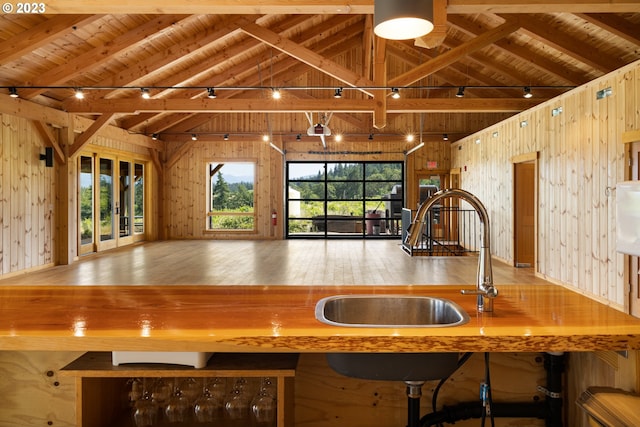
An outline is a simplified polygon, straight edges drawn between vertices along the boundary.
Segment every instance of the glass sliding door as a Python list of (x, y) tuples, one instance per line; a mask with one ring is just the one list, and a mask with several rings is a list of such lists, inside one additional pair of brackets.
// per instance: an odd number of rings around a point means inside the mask
[(145, 229), (144, 225), (145, 221), (144, 215), (145, 211), (144, 196), (145, 192), (144, 177), (144, 165), (140, 163), (134, 163), (134, 182), (133, 213), (134, 217), (133, 224), (133, 231), (135, 235), (140, 235), (144, 234)]
[(79, 194), (78, 198), (79, 202), (79, 228), (80, 254), (95, 252), (94, 229), (95, 224), (94, 219), (95, 208), (94, 189), (94, 158), (89, 156), (81, 156), (79, 163)]
[[(114, 160), (107, 158), (99, 158), (99, 216), (98, 220), (99, 228), (99, 236), (100, 249), (106, 249), (110, 246), (115, 248), (115, 230), (114, 182)], [(109, 244), (113, 241), (113, 245)]]
[(131, 237), (132, 233), (133, 218), (132, 211), (133, 198), (132, 177), (132, 168), (130, 162), (119, 160), (119, 179), (118, 183), (119, 193), (119, 201), (116, 207), (116, 214), (118, 215), (119, 231), (119, 238)]

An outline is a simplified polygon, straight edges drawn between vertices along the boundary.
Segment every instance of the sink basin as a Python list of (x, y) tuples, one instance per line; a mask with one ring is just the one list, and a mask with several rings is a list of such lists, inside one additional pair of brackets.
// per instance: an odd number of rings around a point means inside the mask
[(316, 303), (315, 315), (318, 320), (324, 323), (336, 326), (355, 327), (383, 327), (387, 328), (416, 327), (448, 327), (461, 325), (469, 321), (469, 317), (463, 309), (452, 301), (446, 299), (424, 296), (386, 295), (339, 295), (323, 298)]
[[(423, 296), (389, 295), (339, 295), (320, 299), (316, 305), (315, 315), (318, 320), (329, 325), (348, 327), (392, 328), (417, 327), (433, 328), (438, 327), (452, 327), (469, 322), (469, 317), (465, 311), (454, 302), (446, 299)], [(446, 378), (457, 369), (459, 354), (455, 352), (449, 353), (327, 353), (327, 360), (330, 367), (337, 372), (345, 376), (364, 379), (398, 381), (425, 381)]]

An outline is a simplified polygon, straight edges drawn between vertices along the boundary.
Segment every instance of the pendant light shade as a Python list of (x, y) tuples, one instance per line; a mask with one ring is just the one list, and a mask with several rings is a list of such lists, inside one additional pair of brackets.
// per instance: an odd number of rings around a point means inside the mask
[(433, 19), (433, 0), (375, 0), (374, 9), (374, 33), (381, 38), (396, 40), (403, 40), (421, 37), (434, 30)]

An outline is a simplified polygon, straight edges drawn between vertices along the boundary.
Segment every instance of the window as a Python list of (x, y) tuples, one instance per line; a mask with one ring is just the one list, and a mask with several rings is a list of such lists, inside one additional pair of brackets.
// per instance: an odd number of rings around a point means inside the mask
[(213, 162), (207, 164), (208, 182), (208, 202), (207, 229), (214, 231), (251, 231), (255, 230), (254, 202), (255, 198), (254, 190), (255, 186), (255, 163), (245, 162), (235, 162), (219, 163)]
[(398, 237), (400, 233), (401, 210), (404, 203), (402, 185), (404, 178), (403, 164), (399, 162), (287, 162), (287, 237), (313, 237), (330, 238), (363, 237), (367, 238)]

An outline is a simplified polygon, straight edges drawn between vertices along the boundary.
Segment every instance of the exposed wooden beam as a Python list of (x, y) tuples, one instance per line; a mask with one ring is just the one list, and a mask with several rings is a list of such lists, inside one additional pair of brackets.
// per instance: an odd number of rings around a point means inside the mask
[(632, 23), (621, 16), (609, 14), (585, 14), (581, 13), (575, 15), (591, 23), (600, 27), (611, 33), (636, 45), (640, 45), (640, 27), (636, 24)]
[[(92, 14), (99, 13), (140, 14), (175, 14), (180, 13), (203, 14), (335, 14), (373, 14), (374, 0), (352, 0), (348, 2), (341, 0), (320, 0), (300, 2), (293, 2), (289, 0), (191, 0), (187, 2), (180, 0), (164, 0), (160, 3), (156, 0), (138, 0), (134, 2), (127, 0), (97, 0), (89, 2), (81, 2), (74, 0), (48, 0), (46, 4), (46, 14)], [(633, 0), (497, 0), (490, 1), (478, 0), (448, 0), (448, 13), (463, 14), (486, 13), (539, 13), (572, 12), (611, 13), (636, 12), (640, 9), (640, 2)]]
[[(603, 73), (607, 73), (623, 65), (618, 57), (613, 57), (600, 51), (594, 49), (580, 40), (571, 37), (566, 33), (559, 29), (553, 28), (545, 21), (533, 16), (529, 16), (521, 21), (522, 29), (526, 31), (532, 37), (575, 59), (596, 69)], [(518, 15), (500, 15), (504, 17), (515, 17)]]
[[(374, 49), (374, 64), (373, 68), (374, 84), (380, 87), (386, 87), (387, 83), (387, 73), (386, 50), (387, 40), (375, 36)], [(373, 127), (377, 129), (381, 129), (385, 127), (387, 123), (387, 98), (384, 90), (379, 89), (375, 91), (373, 121)]]
[[(267, 44), (332, 77), (354, 88), (358, 88), (374, 85), (370, 80), (322, 56), (311, 50), (257, 24), (249, 24), (242, 27), (243, 31)], [(368, 95), (373, 96), (370, 90), (362, 89), (358, 89)]]
[(517, 19), (513, 19), (459, 46), (444, 53), (405, 73), (390, 80), (388, 85), (395, 86), (407, 86), (444, 68), (458, 61), (463, 57), (469, 54), (485, 47), (501, 39), (518, 30), (520, 25)]
[(102, 15), (62, 15), (55, 16), (8, 39), (0, 42), (0, 64), (4, 63), (8, 63), (47, 44), (56, 39), (62, 37), (75, 31), (76, 27), (81, 27), (89, 24), (101, 18)]
[[(70, 112), (112, 115), (116, 113), (133, 114), (140, 112), (204, 112), (255, 113), (259, 112), (278, 113), (288, 113), (318, 111), (373, 113), (375, 106), (375, 100), (330, 99), (296, 100), (286, 99), (276, 100), (261, 98), (254, 99), (227, 99), (223, 101), (215, 99), (154, 99), (134, 101), (130, 99), (96, 100), (90, 104), (75, 102), (67, 104)], [(542, 100), (518, 98), (493, 99), (481, 98), (452, 98), (410, 99), (404, 98), (400, 100), (388, 100), (388, 113), (437, 112), (518, 112), (530, 108)]]
[[(115, 55), (128, 49), (132, 49), (138, 43), (142, 42), (149, 36), (166, 28), (172, 24), (177, 20), (184, 19), (185, 16), (178, 16), (168, 15), (166, 16), (159, 16), (111, 41), (108, 45), (103, 45), (95, 48), (79, 56), (75, 57), (69, 61), (42, 74), (34, 82), (29, 82), (28, 86), (50, 86), (63, 84), (87, 71), (109, 60)], [(43, 93), (46, 89), (30, 89), (22, 91), (21, 96), (29, 99)]]
[(40, 121), (62, 127), (68, 127), (71, 119), (68, 113), (34, 103), (30, 101), (22, 99), (14, 99), (7, 95), (0, 94), (0, 113), (12, 115), (36, 121)]
[(447, 0), (433, 0), (434, 17), (433, 21), (434, 27), (432, 32), (422, 37), (415, 39), (415, 45), (422, 48), (431, 49), (438, 47), (444, 42), (447, 34)]
[(108, 125), (114, 117), (115, 113), (109, 113), (101, 116), (86, 130), (75, 138), (75, 140), (69, 150), (69, 157), (73, 157), (78, 152), (104, 127)]
[(55, 135), (51, 128), (45, 123), (41, 121), (36, 120), (32, 122), (40, 134), (46, 142), (46, 145), (52, 147), (54, 151), (57, 161), (62, 164), (66, 163), (66, 158), (63, 151), (59, 144)]
[[(561, 65), (545, 56), (538, 54), (523, 46), (504, 40), (497, 40), (493, 45), (507, 53), (521, 59), (525, 60), (533, 67), (539, 70), (553, 75), (560, 79), (567, 85), (574, 85), (581, 84), (586, 82), (584, 76), (571, 70), (567, 67)], [(474, 37), (475, 37), (487, 30), (477, 26), (477, 24), (459, 15), (449, 15), (448, 20), (449, 24), (462, 31)]]

